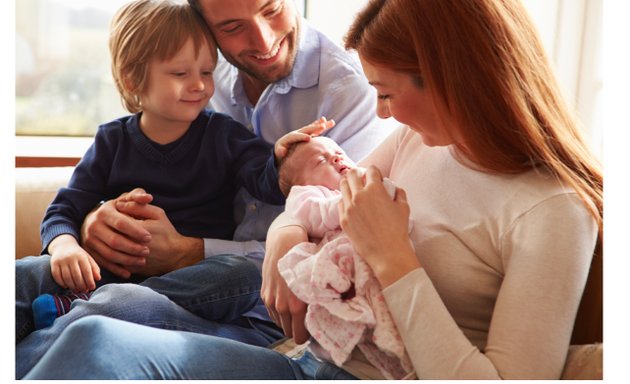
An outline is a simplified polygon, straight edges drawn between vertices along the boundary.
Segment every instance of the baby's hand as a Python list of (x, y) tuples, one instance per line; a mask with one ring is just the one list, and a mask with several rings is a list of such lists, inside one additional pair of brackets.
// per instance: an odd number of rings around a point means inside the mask
[(76, 292), (86, 292), (96, 289), (95, 281), (101, 280), (100, 269), (92, 257), (82, 248), (78, 244), (75, 238), (69, 235), (61, 235), (53, 240), (49, 246), (51, 253), (51, 272), (54, 279), (60, 286), (71, 289)]
[(302, 128), (289, 132), (276, 141), (274, 148), (274, 154), (276, 158), (276, 161), (280, 161), (286, 154), (290, 146), (298, 142), (305, 141), (309, 141), (311, 137), (320, 135), (327, 130), (335, 126), (334, 120), (328, 120), (324, 117), (321, 118)]

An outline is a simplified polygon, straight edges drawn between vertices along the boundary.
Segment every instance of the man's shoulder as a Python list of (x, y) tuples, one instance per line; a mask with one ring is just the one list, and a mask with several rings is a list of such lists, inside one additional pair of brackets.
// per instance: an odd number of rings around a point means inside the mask
[(354, 52), (349, 52), (334, 42), (322, 32), (305, 23), (306, 33), (306, 40), (305, 49), (313, 51), (307, 54), (313, 62), (314, 56), (318, 56), (319, 62), (320, 74), (324, 76), (328, 75), (333, 79), (338, 79), (342, 77), (349, 76), (364, 77), (358, 57)]

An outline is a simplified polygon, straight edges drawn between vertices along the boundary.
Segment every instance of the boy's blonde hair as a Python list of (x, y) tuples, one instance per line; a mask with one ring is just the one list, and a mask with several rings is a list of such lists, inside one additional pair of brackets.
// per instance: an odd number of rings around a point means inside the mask
[(183, 46), (189, 38), (193, 41), (196, 55), (204, 43), (208, 44), (214, 65), (217, 60), (217, 54), (216, 45), (209, 29), (202, 17), (185, 1), (171, 0), (136, 0), (125, 5), (117, 12), (111, 24), (109, 46), (112, 62), (111, 67), (114, 80), (121, 96), (124, 107), (133, 114), (142, 110), (138, 97), (146, 91), (148, 75), (148, 64), (152, 59), (167, 60), (173, 57)]

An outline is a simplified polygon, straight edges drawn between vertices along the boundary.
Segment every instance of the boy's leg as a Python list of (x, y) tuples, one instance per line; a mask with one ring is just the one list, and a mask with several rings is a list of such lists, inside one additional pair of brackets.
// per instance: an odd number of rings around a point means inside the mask
[(222, 322), (230, 322), (240, 317), (244, 313), (254, 307), (260, 296), (261, 280), (261, 274), (252, 262), (241, 256), (225, 255), (217, 255), (206, 259), (192, 266), (184, 268), (159, 276), (149, 278), (140, 284), (166, 296), (178, 305), (207, 320)]
[[(59, 286), (54, 280), (51, 273), (50, 262), (50, 255), (42, 255), (38, 256), (29, 256), (15, 261), (16, 275), (15, 274), (16, 294), (16, 344), (35, 329), (32, 305), (34, 300), (44, 294), (62, 295), (68, 293), (68, 290)], [(114, 282), (121, 282), (122, 279), (103, 269), (101, 271), (101, 280), (96, 282), (97, 287)]]
[(63, 294), (43, 294), (37, 297), (32, 303), (33, 316), (35, 329), (38, 330), (50, 326), (56, 318), (65, 314), (71, 309), (72, 303), (76, 300), (88, 300), (92, 292), (81, 293), (67, 292)]
[(16, 307), (16, 344), (34, 330), (33, 314), (31, 307), (32, 301), (40, 295), (46, 293), (60, 293), (65, 290), (57, 285), (52, 276), (50, 268), (50, 255), (42, 255), (40, 256), (30, 256), (15, 261)]
[(249, 344), (264, 346), (271, 344), (276, 339), (257, 327), (249, 327), (245, 325), (225, 324), (206, 320), (194, 315), (171, 301), (165, 296), (157, 293), (148, 288), (133, 284), (110, 284), (95, 290), (89, 301), (77, 300), (70, 312), (60, 317), (49, 327), (31, 333), (16, 346), (16, 378), (22, 378), (44, 355), (66, 328), (75, 321), (84, 317), (96, 314), (158, 328), (184, 331), (218, 336), (242, 341)]

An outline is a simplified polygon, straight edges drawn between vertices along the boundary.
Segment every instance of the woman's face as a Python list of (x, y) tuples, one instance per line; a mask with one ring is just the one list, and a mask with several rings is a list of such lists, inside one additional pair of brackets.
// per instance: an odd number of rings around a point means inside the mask
[(369, 82), (377, 91), (377, 115), (381, 118), (393, 117), (401, 123), (407, 125), (413, 130), (421, 134), (425, 143), (430, 146), (445, 146), (454, 143), (445, 126), (446, 119), (439, 115), (431, 92), (424, 86), (420, 86), (414, 82), (412, 77), (408, 74), (394, 71), (381, 66), (376, 66), (360, 57), (364, 72)]

